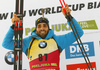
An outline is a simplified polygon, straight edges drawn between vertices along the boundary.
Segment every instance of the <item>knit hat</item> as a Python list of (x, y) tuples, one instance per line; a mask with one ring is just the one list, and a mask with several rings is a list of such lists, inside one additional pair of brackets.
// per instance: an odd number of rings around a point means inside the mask
[(41, 17), (37, 19), (35, 23), (36, 28), (38, 24), (43, 22), (47, 24), (49, 29), (49, 22), (47, 18)]

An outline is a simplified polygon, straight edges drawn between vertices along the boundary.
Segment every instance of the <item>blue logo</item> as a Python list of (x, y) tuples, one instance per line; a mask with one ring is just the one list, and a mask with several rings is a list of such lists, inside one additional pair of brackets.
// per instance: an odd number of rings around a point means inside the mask
[(41, 41), (39, 44), (40, 49), (41, 48), (45, 48), (47, 45), (48, 44), (44, 41)]
[[(5, 62), (10, 65), (13, 65), (14, 63), (14, 51), (10, 51), (6, 53), (5, 58)], [(21, 69), (24, 70), (28, 70), (26, 69)]]
[(9, 52), (5, 55), (5, 59), (6, 63), (12, 65), (14, 62), (14, 53), (15, 52), (11, 51)]
[[(73, 44), (65, 49), (66, 59), (71, 59), (71, 58), (80, 58), (80, 57), (83, 57), (83, 56), (79, 47), (78, 44)], [(87, 53), (87, 56), (91, 57), (90, 56), (95, 56), (95, 54), (94, 54), (94, 43), (93, 42), (86, 42), (86, 43), (83, 43), (83, 45), (86, 52)], [(85, 54), (84, 52), (83, 53)], [(81, 47), (82, 48), (82, 47)], [(83, 50), (83, 49), (82, 50)]]

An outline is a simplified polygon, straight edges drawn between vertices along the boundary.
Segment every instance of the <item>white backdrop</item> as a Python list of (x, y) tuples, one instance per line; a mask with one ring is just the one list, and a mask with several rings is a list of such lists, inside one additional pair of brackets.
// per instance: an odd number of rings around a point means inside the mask
[[(100, 58), (99, 52), (100, 54), (99, 48), (100, 50), (100, 0), (73, 0), (65, 0), (65, 1), (70, 7), (72, 16), (79, 22), (84, 31), (84, 34), (81, 38), (83, 43), (88, 43), (92, 42), (93, 43), (92, 48), (94, 49), (91, 49), (91, 47), (92, 46), (88, 46), (88, 52), (92, 52), (91, 57), (89, 53), (89, 58), (91, 62), (95, 63), (96, 66), (93, 66), (94, 70), (100, 70), (100, 62), (99, 58)], [(49, 13), (43, 15), (48, 18), (50, 22), (49, 24), (51, 29), (54, 29), (55, 34), (59, 35), (61, 34), (65, 34), (71, 31), (67, 25), (66, 20), (60, 10), (61, 10), (61, 6), (59, 0), (25, 0), (24, 3), (24, 8), (25, 12), (24, 23), (23, 21), (24, 32), (23, 36), (25, 37), (29, 36), (31, 32), (35, 25), (35, 23), (34, 25), (36, 19), (42, 16), (42, 15), (38, 14), (42, 12), (38, 11), (42, 8), (48, 8), (50, 9)], [(10, 50), (6, 49), (2, 47), (2, 43), (3, 39), (9, 28), (12, 25), (11, 20), (12, 13), (14, 12), (15, 8), (15, 0), (9, 0), (11, 1), (4, 0), (0, 0), (0, 41), (1, 39), (0, 44), (0, 70), (13, 70), (13, 65), (10, 65), (5, 62), (5, 56)], [(84, 58), (80, 56), (78, 57), (74, 56), (73, 58), (69, 56), (67, 58), (67, 55), (71, 55), (73, 54), (75, 55), (79, 53), (76, 46), (76, 51), (73, 53), (71, 53), (71, 45), (68, 49), (67, 47), (65, 51), (64, 49), (63, 52), (61, 54), (60, 66), (61, 70), (76, 70), (87, 69), (85, 68), (83, 63), (85, 63)], [(28, 60), (24, 53), (23, 54), (23, 70), (30, 70)], [(73, 64), (77, 67), (76, 68), (72, 69), (68, 66), (73, 66)], [(35, 10), (36, 14), (31, 14), (33, 10), (34, 12)], [(82, 66), (78, 67), (78, 65), (80, 65), (83, 64)], [(75, 45), (76, 43), (76, 42), (72, 44)], [(69, 67), (71, 69), (66, 69)], [(90, 49), (93, 50), (91, 51), (90, 50)], [(63, 27), (66, 26), (65, 28)], [(68, 51), (70, 52), (65, 52)], [(37, 9), (37, 13), (36, 11)], [(60, 29), (59, 27), (60, 25)], [(89, 45), (91, 44), (87, 44)]]

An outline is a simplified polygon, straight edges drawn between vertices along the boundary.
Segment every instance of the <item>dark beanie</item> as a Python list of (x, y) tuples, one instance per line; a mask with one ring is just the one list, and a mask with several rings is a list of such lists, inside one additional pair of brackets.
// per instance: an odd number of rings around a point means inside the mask
[(47, 24), (49, 29), (49, 22), (47, 18), (41, 17), (37, 19), (35, 23), (36, 28), (38, 24), (43, 22)]

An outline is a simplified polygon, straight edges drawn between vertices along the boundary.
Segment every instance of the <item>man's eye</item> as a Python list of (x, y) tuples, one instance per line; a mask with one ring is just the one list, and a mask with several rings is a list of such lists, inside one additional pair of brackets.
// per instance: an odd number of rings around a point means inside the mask
[(40, 26), (39, 24), (38, 28), (42, 27)]
[(47, 25), (44, 25), (45, 28)]

